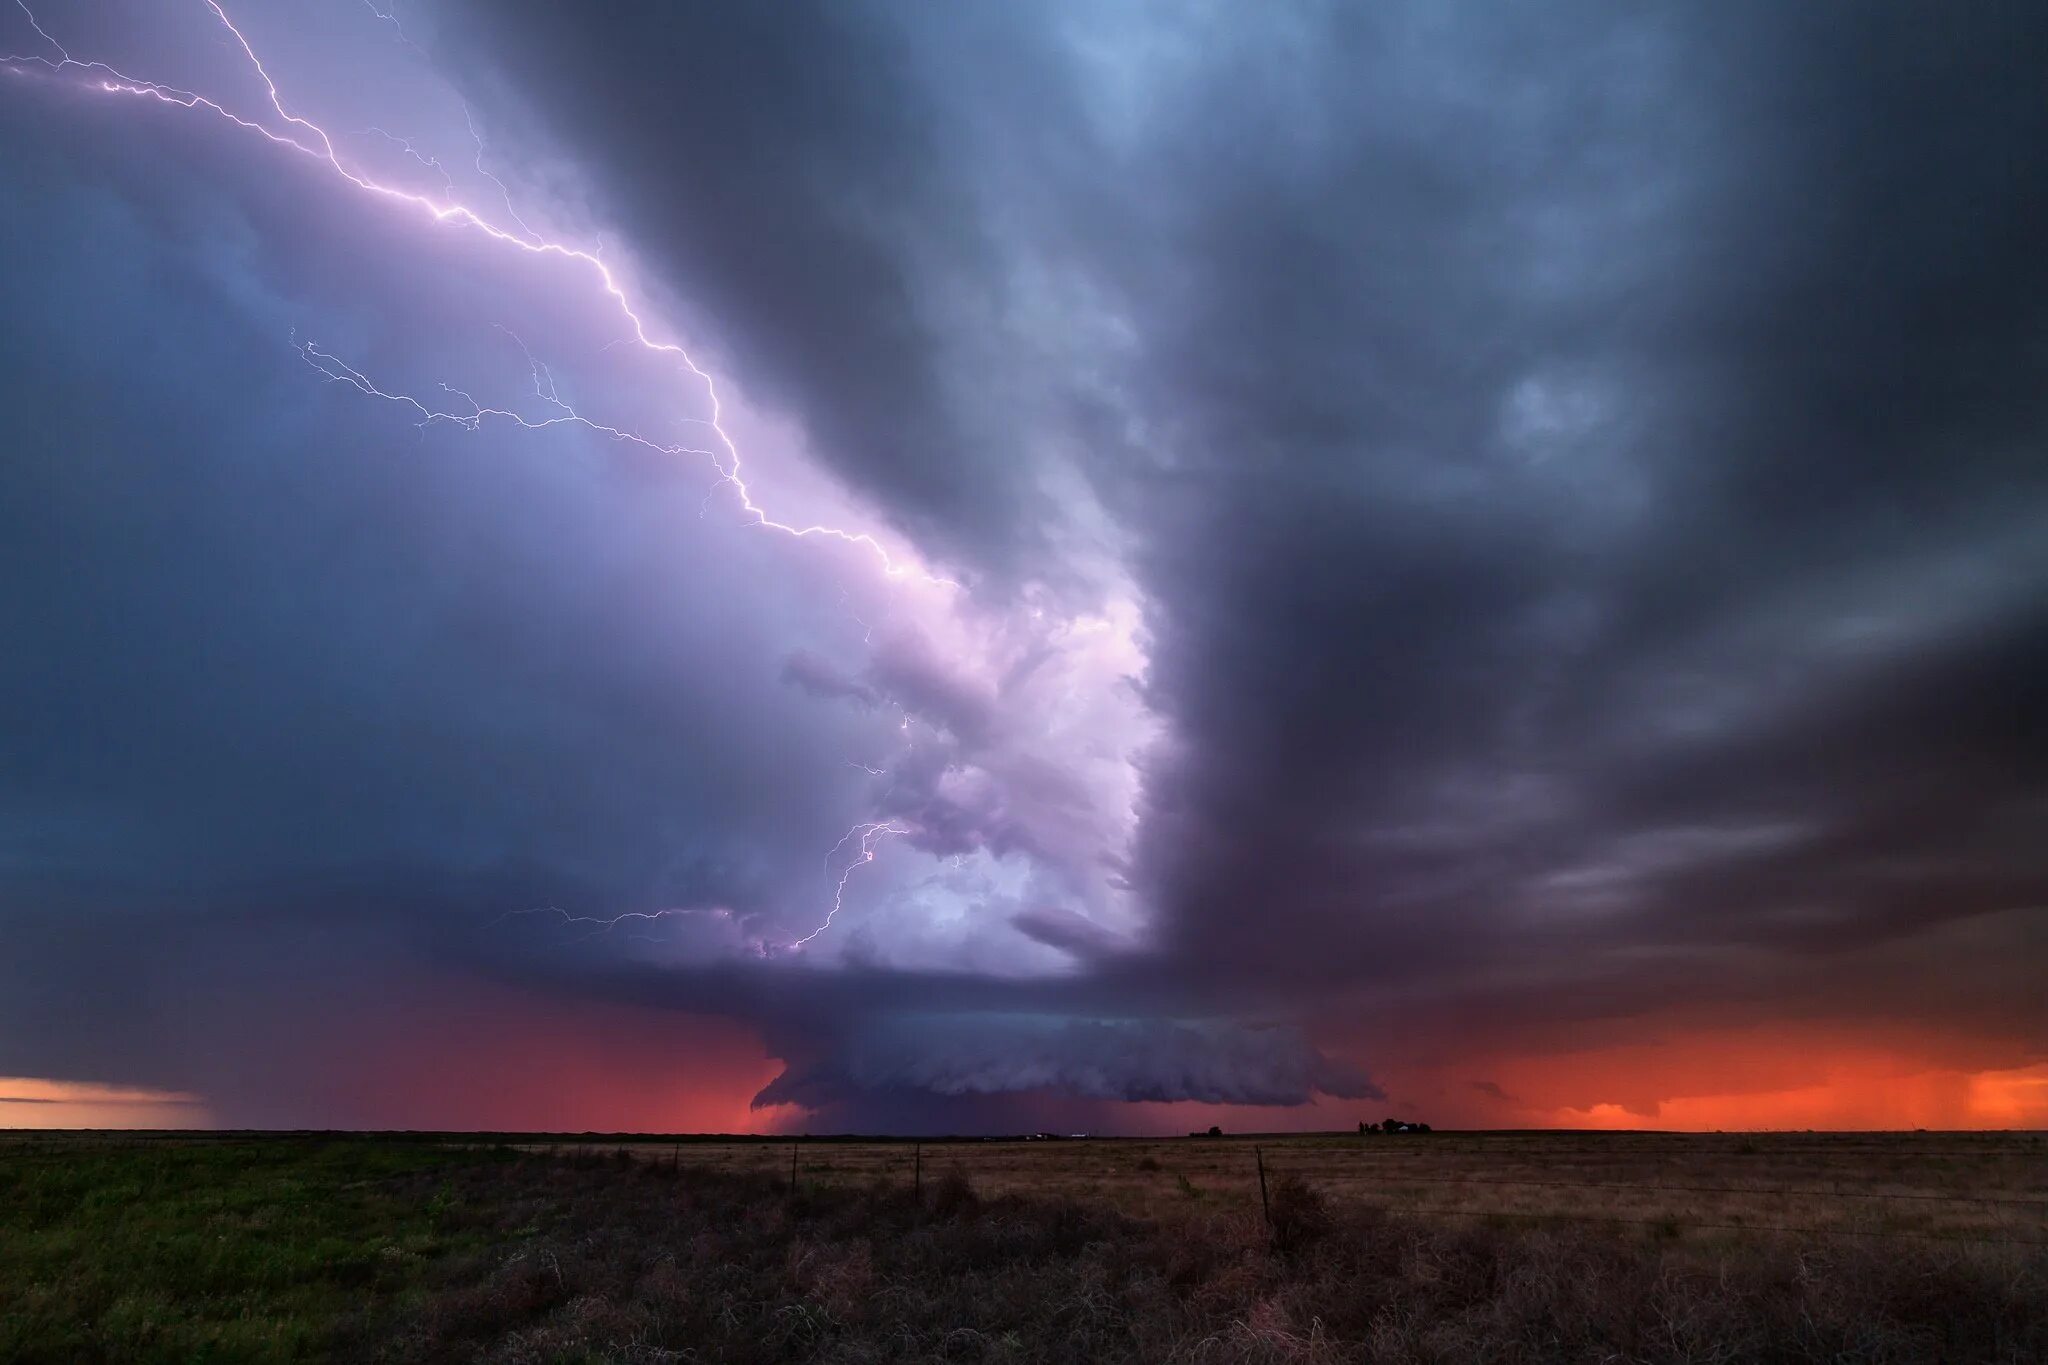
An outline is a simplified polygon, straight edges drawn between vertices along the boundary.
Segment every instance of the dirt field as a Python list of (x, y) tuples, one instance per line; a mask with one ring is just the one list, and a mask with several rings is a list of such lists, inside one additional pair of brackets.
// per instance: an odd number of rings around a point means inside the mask
[(1334, 1202), (1453, 1217), (1539, 1220), (1563, 1217), (1647, 1226), (1661, 1233), (1710, 1238), (1779, 1229), (2048, 1243), (2048, 1134), (1743, 1134), (1445, 1133), (1391, 1137), (1332, 1136), (1163, 1140), (1059, 1140), (1020, 1142), (852, 1143), (836, 1141), (635, 1143), (624, 1148), (643, 1159), (695, 1169), (788, 1176), (794, 1151), (799, 1182), (824, 1185), (911, 1182), (920, 1161), (927, 1181), (958, 1170), (979, 1193), (1071, 1197), (1148, 1219), (1229, 1206), (1257, 1208), (1259, 1158), (1271, 1179), (1283, 1172), (1298, 1174)]

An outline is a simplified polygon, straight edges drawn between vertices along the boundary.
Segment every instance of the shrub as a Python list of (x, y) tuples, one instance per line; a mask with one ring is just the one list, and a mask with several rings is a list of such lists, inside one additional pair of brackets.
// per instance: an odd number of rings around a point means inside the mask
[(1330, 1230), (1331, 1218), (1327, 1202), (1320, 1191), (1295, 1172), (1283, 1172), (1269, 1178), (1269, 1213), (1275, 1247), (1287, 1253), (1306, 1249)]
[(959, 1169), (949, 1169), (933, 1185), (931, 1201), (933, 1210), (942, 1216), (953, 1217), (972, 1212), (979, 1205), (979, 1200), (968, 1179)]

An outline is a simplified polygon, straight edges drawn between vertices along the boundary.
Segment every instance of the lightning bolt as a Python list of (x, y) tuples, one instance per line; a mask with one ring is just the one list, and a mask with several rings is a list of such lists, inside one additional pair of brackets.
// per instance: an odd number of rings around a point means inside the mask
[(544, 906), (530, 909), (510, 911), (496, 922), (515, 916), (554, 915), (562, 927), (595, 926), (567, 942), (577, 943), (608, 934), (622, 923), (633, 921), (650, 923), (673, 918), (700, 916), (725, 920), (734, 919), (733, 912), (725, 907), (687, 908), (666, 909), (649, 912), (633, 911), (610, 917), (580, 916), (558, 906)]
[[(821, 924), (808, 934), (779, 945), (757, 944), (758, 949), (791, 952), (799, 951), (826, 931), (842, 908), (847, 886), (855, 870), (876, 860), (875, 846), (886, 836), (909, 834), (909, 827), (888, 820), (857, 824), (824, 856), (828, 875), (834, 860), (848, 844), (858, 840), (858, 849), (838, 870), (831, 904)], [(700, 916), (732, 921), (736, 916), (728, 907), (678, 908), (649, 911), (631, 911), (608, 917), (580, 916), (555, 905), (506, 912), (495, 923), (515, 916), (554, 915), (561, 926), (588, 929), (568, 942), (579, 943), (608, 934), (626, 922), (655, 923), (666, 919)]]
[[(501, 226), (480, 210), (447, 194), (440, 198), (383, 182), (344, 163), (331, 136), (320, 125), (291, 111), (263, 61), (218, 0), (201, 0), (239, 49), (265, 90), (268, 106), (283, 130), (241, 115), (203, 94), (128, 74), (102, 61), (77, 59), (44, 28), (26, 0), (14, 0), (33, 29), (59, 56), (15, 55), (0, 57), (0, 64), (18, 68), (33, 64), (57, 73), (76, 69), (90, 78), (99, 90), (207, 112), (279, 147), (310, 158), (360, 192), (425, 215), (431, 222), (469, 228), (498, 245), (580, 266), (625, 319), (633, 341), (646, 350), (673, 358), (703, 389), (711, 414), (703, 423), (714, 435), (722, 457), (713, 455), (722, 483), (732, 488), (741, 509), (754, 525), (799, 539), (826, 539), (860, 547), (874, 557), (888, 579), (918, 578), (933, 585), (957, 588), (959, 583), (897, 559), (873, 534), (826, 524), (799, 525), (776, 518), (757, 502), (745, 477), (740, 450), (723, 424), (723, 403), (716, 383), (679, 342), (658, 338), (616, 274), (595, 252), (536, 234), (513, 212), (517, 230)], [(686, 452), (567, 414), (565, 419), (671, 454)], [(373, 395), (413, 404), (430, 421), (435, 419), (416, 399), (379, 390), (351, 369), (346, 381)], [(438, 163), (412, 150), (409, 141), (393, 138), (416, 159), (443, 172)], [(499, 409), (471, 415), (470, 430), (483, 417), (510, 417)], [(369, 6), (378, 17), (396, 22), (389, 13)], [(503, 183), (486, 171), (485, 176), (503, 192)], [(478, 136), (478, 165), (481, 170), (482, 142)]]
[[(315, 342), (299, 342), (294, 335), (292, 345), (306, 363), (328, 381), (356, 389), (359, 393), (411, 409), (419, 416), (415, 425), (423, 429), (443, 422), (474, 433), (488, 422), (501, 421), (533, 432), (561, 425), (579, 426), (617, 441), (634, 444), (665, 455), (696, 454), (718, 459), (715, 449), (657, 442), (634, 432), (584, 417), (557, 396), (551, 373), (527, 351), (536, 397), (557, 411), (536, 421), (513, 409), (484, 405), (467, 391), (443, 384), (440, 392), (467, 405), (462, 410), (436, 406), (441, 400), (424, 400), (408, 392), (387, 390)], [(516, 334), (501, 328), (521, 346)]]
[(356, 131), (351, 136), (381, 138), (415, 163), (439, 175), (443, 183), (445, 193), (452, 198), (456, 192), (452, 176), (438, 158), (420, 151), (411, 139), (394, 134), (379, 126), (373, 125)]
[(362, 0), (365, 6), (374, 17), (390, 26), (399, 42), (416, 51), (422, 51), (405, 33), (396, 11), (395, 5), (388, 9), (380, 9), (374, 0)]
[(826, 856), (828, 871), (832, 860), (852, 839), (859, 838), (859, 851), (840, 871), (834, 891), (833, 902), (822, 923), (809, 934), (795, 940), (787, 946), (790, 951), (801, 949), (826, 931), (842, 908), (846, 886), (854, 870), (875, 860), (874, 846), (885, 836), (909, 834), (909, 828), (889, 821), (858, 824), (853, 827)]
[[(289, 109), (278, 86), (246, 35), (217, 0), (202, 0), (263, 85), (270, 113), (250, 118), (199, 92), (128, 74), (103, 61), (75, 58), (42, 24), (26, 0), (14, 0), (36, 34), (56, 54), (0, 55), (0, 68), (18, 72), (38, 66), (54, 74), (77, 73), (96, 90), (209, 114), (280, 149), (308, 158), (361, 194), (424, 217), (431, 225), (463, 227), (496, 246), (559, 260), (582, 271), (624, 319), (631, 336), (620, 341), (672, 359), (702, 388), (711, 416), (687, 420), (711, 433), (704, 446), (667, 443), (585, 416), (561, 398), (549, 371), (514, 333), (507, 332), (528, 360), (533, 396), (548, 409), (539, 418), (484, 403), (462, 390), (441, 384), (442, 398), (428, 399), (384, 386), (313, 341), (290, 340), (303, 361), (329, 381), (413, 411), (421, 428), (445, 423), (473, 433), (494, 422), (534, 431), (565, 424), (667, 455), (708, 457), (720, 475), (713, 487), (730, 486), (750, 524), (797, 539), (829, 540), (860, 548), (873, 557), (888, 580), (916, 579), (957, 590), (959, 583), (897, 558), (873, 534), (825, 524), (801, 525), (776, 518), (755, 501), (738, 446), (723, 424), (723, 404), (716, 383), (680, 343), (658, 336), (627, 289), (598, 252), (546, 237), (520, 217), (503, 182), (484, 166), (485, 144), (466, 105), (463, 113), (475, 147), (474, 168), (500, 194), (509, 228), (458, 197), (453, 178), (439, 160), (419, 150), (411, 140), (373, 125), (355, 135), (382, 138), (410, 160), (441, 178), (439, 197), (385, 182), (346, 163), (326, 129)], [(826, 856), (827, 869), (848, 844), (858, 840), (858, 852), (838, 870), (831, 906), (817, 929), (782, 946), (783, 951), (799, 951), (827, 930), (843, 907), (846, 887), (855, 870), (875, 860), (875, 847), (883, 838), (912, 832), (891, 820), (857, 823)], [(697, 913), (733, 917), (727, 909), (635, 911), (608, 918), (577, 916), (557, 906), (517, 914), (555, 914), (564, 926), (589, 927), (579, 940), (609, 933), (627, 921), (650, 922)], [(362, 0), (372, 16), (391, 27), (398, 41), (419, 53), (392, 10)]]

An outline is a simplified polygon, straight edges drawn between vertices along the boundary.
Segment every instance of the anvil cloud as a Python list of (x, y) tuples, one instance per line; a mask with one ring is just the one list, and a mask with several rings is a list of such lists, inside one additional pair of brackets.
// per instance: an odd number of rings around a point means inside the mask
[[(1346, 6), (400, 4), (223, 9), (356, 179), (210, 112), (120, 91), (54, 57), (99, 60), (287, 132), (210, 6), (82, 0), (1, 15), (0, 388), (9, 427), (0, 501), (0, 1072), (37, 1094), (164, 1096), (165, 1122), (954, 1129), (1336, 1124), (1394, 1109), (1450, 1123), (2048, 1123), (2048, 749), (2048, 255), (2048, 116), (2036, 94), (2048, 23), (2017, 8), (1930, 17), (1903, 8)], [(361, 190), (363, 179), (473, 208), (511, 241)]]

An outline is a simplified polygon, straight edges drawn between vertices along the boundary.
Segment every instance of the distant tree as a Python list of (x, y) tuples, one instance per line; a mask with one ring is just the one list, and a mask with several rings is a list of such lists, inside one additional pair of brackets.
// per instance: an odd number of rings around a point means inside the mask
[(1364, 1135), (1369, 1131), (1367, 1124), (1363, 1121), (1359, 1121), (1357, 1127), (1359, 1135)]
[(1217, 1138), (1223, 1135), (1222, 1130), (1219, 1125), (1212, 1125), (1208, 1131), (1208, 1137)]
[(1404, 1126), (1401, 1121), (1395, 1118), (1389, 1117), (1383, 1121), (1382, 1131), (1389, 1133), (1397, 1133), (1403, 1130)]
[(1423, 1133), (1428, 1133), (1432, 1130), (1427, 1122), (1422, 1122), (1415, 1125), (1416, 1131)]

